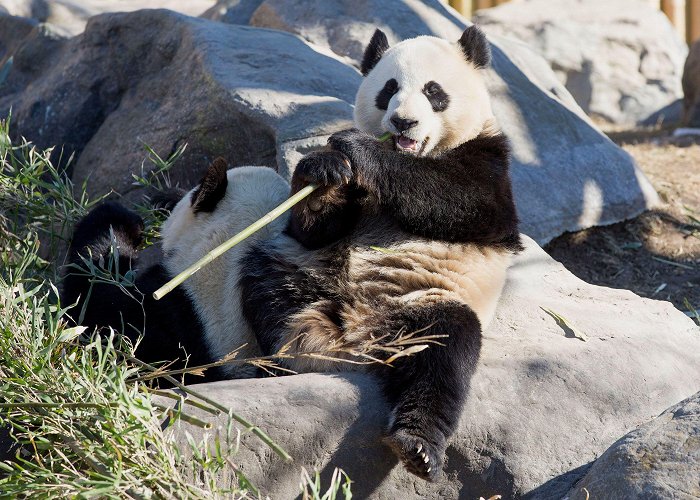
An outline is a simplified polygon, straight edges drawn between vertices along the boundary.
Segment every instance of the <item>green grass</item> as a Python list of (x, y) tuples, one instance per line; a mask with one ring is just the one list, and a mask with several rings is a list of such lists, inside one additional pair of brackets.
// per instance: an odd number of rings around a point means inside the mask
[[(75, 186), (50, 162), (51, 150), (39, 150), (25, 141), (13, 145), (9, 137), (9, 120), (0, 121), (0, 427), (9, 430), (14, 447), (13, 458), (0, 463), (0, 496), (132, 498), (169, 497), (185, 498), (256, 497), (258, 492), (240, 470), (236, 454), (242, 433), (253, 433), (283, 459), (287, 453), (258, 428), (229, 409), (166, 376), (170, 382), (189, 393), (186, 401), (168, 392), (173, 403), (164, 405), (163, 393), (145, 382), (158, 370), (135, 359), (132, 346), (111, 330), (96, 332), (69, 325), (67, 318), (72, 304), (60, 304), (56, 283), (61, 273), (61, 255), (74, 224), (102, 199), (90, 199), (84, 186)], [(349, 478), (337, 471), (327, 492), (323, 493), (319, 483), (303, 475), (301, 491), (308, 498), (351, 498)], [(158, 188), (177, 155), (164, 160), (149, 149), (155, 168), (134, 178), (138, 184)], [(181, 426), (206, 427), (206, 438), (198, 443), (189, 437), (185, 450), (179, 447), (168, 427), (178, 420)], [(188, 413), (193, 406), (210, 414), (224, 415), (226, 424), (216, 427)], [(150, 214), (145, 206), (140, 207), (155, 238), (163, 214)], [(224, 469), (230, 469), (238, 482), (232, 487), (220, 484), (218, 477)], [(95, 280), (116, 280), (93, 266), (84, 268)]]

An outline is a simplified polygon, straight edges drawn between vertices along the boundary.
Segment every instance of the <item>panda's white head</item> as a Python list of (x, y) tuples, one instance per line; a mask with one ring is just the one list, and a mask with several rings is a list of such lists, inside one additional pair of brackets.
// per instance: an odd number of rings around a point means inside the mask
[(403, 41), (390, 48), (385, 34), (379, 30), (375, 32), (365, 51), (361, 67), (364, 78), (356, 97), (354, 116), (356, 125), (364, 131), (377, 137), (389, 131), (394, 137), (394, 145), (397, 150), (416, 155), (433, 155), (453, 148), (475, 137), (494, 123), (489, 97), (482, 70), (490, 64), (490, 49), (484, 34), (475, 26), (468, 27), (455, 44), (435, 37), (423, 36)]
[[(166, 256), (166, 264), (170, 271), (178, 272), (191, 264), (210, 250), (261, 217), (268, 211), (286, 199), (289, 193), (289, 185), (273, 169), (262, 167), (239, 167), (228, 170), (226, 161), (218, 157), (208, 169), (201, 182), (178, 202), (161, 229), (163, 250)], [(249, 239), (252, 241), (284, 226), (286, 218), (282, 217)], [(232, 251), (230, 255), (237, 253)]]

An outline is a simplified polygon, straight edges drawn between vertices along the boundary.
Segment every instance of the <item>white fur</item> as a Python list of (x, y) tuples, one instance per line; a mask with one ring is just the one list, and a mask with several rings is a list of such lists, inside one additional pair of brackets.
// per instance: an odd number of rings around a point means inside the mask
[[(192, 190), (178, 203), (162, 229), (165, 266), (170, 273), (174, 275), (182, 271), (214, 248), (258, 219), (284, 201), (289, 196), (289, 186), (286, 181), (271, 169), (262, 167), (238, 167), (227, 171), (228, 185), (226, 193), (213, 212), (193, 213), (191, 206)], [(242, 315), (238, 283), (239, 275), (239, 260), (253, 243), (263, 238), (269, 238), (281, 232), (287, 223), (288, 215), (285, 214), (197, 272), (182, 285), (193, 302), (197, 313), (204, 326), (207, 346), (212, 357), (219, 359), (246, 344), (237, 359), (259, 355), (254, 334)], [(254, 375), (251, 366), (225, 365), (222, 370), (229, 376), (236, 378)]]
[[(418, 120), (418, 125), (406, 131), (404, 135), (421, 143), (427, 140), (423, 150), (423, 155), (451, 149), (475, 137), (494, 122), (489, 96), (482, 72), (467, 60), (458, 45), (435, 37), (422, 36), (399, 43), (386, 51), (378, 63), (363, 80), (356, 97), (354, 115), (356, 127), (377, 137), (387, 132), (399, 134), (389, 119), (396, 114), (405, 119)], [(440, 84), (451, 99), (448, 108), (441, 112), (435, 112), (422, 91), (425, 84), (431, 80)], [(399, 90), (391, 99), (386, 111), (376, 108), (375, 98), (390, 78), (397, 79)]]

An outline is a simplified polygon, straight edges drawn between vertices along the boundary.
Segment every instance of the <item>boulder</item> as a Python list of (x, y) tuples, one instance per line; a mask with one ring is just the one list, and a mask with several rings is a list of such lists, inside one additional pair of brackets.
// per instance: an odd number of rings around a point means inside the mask
[[(373, 376), (362, 374), (309, 374), (276, 378), (229, 381), (199, 385), (192, 388), (229, 407), (265, 430), (295, 458), (293, 463), (284, 463), (259, 441), (247, 435), (236, 462), (244, 472), (270, 498), (293, 498), (299, 493), (299, 468), (319, 469), (327, 482), (334, 467), (342, 467), (354, 481), (353, 492), (356, 498), (458, 498), (471, 499), (499, 494), (505, 497), (561, 498), (584, 476), (589, 465), (618, 438), (680, 400), (700, 391), (700, 333), (692, 321), (668, 303), (640, 298), (631, 292), (595, 286), (579, 280), (528, 238), (526, 251), (515, 260), (493, 324), (485, 331), (482, 354), (458, 431), (448, 449), (445, 473), (436, 483), (426, 483), (407, 473), (379, 440), (389, 412)], [(173, 427), (174, 437), (185, 443), (185, 429), (197, 437), (198, 429), (182, 424), (184, 428)], [(687, 441), (688, 452), (697, 456), (700, 443), (692, 438)], [(212, 419), (211, 415), (190, 410), (201, 419)], [(558, 321), (544, 309), (564, 318)], [(213, 422), (223, 426), (223, 416)]]
[[(493, 53), (493, 70), (489, 72), (489, 85), (494, 97), (494, 110), (500, 125), (512, 141), (514, 152), (513, 183), (523, 231), (542, 244), (563, 233), (631, 218), (659, 201), (653, 189), (628, 155), (597, 130), (549, 68), (546, 62), (523, 44), (495, 36), (491, 38)], [(243, 0), (239, 2), (222, 0), (205, 15), (229, 22), (238, 22), (295, 33), (324, 50), (331, 51), (357, 67), (364, 47), (376, 27), (386, 31), (391, 43), (426, 33), (456, 41), (468, 23), (454, 11), (437, 0), (393, 2), (377, 0), (343, 0), (332, 2), (321, 0)]]
[(591, 498), (609, 497), (622, 500), (642, 498), (650, 500), (662, 500), (670, 498), (690, 500), (700, 498), (700, 392), (670, 408), (654, 419), (615, 442), (593, 465), (581, 482), (576, 485), (569, 494), (569, 500), (584, 500), (588, 497), (586, 490)]
[[(9, 55), (13, 54), (20, 42), (33, 30), (37, 23), (36, 21), (20, 17), (9, 15), (0, 11), (0, 61), (4, 61)], [(2, 81), (0, 77), (0, 85)]]
[(201, 14), (212, 6), (215, 0), (189, 0), (185, 2), (177, 0), (121, 0), (117, 1), (101, 0), (0, 0), (0, 12), (32, 19), (52, 24), (58, 32), (66, 36), (72, 36), (81, 33), (84, 29), (88, 19), (95, 15), (110, 12), (126, 12), (146, 8), (164, 8), (190, 15), (196, 16)]
[[(58, 40), (46, 24), (34, 30), (16, 47), (13, 67), (0, 91), (0, 115), (12, 108), (15, 134), (23, 134), (40, 146), (63, 145), (63, 159), (75, 153), (74, 171), (76, 184), (90, 177), (89, 190), (93, 195), (113, 189), (123, 194), (134, 191), (131, 174), (140, 170), (145, 155), (144, 142), (165, 156), (185, 142), (190, 145), (171, 178), (190, 188), (212, 157), (222, 154), (234, 164), (275, 165), (287, 178), (302, 154), (325, 143), (325, 135), (350, 125), (355, 92), (360, 80), (359, 73), (341, 62), (336, 45), (310, 45), (288, 34), (190, 18), (165, 11), (141, 11), (128, 14), (111, 14), (94, 17), (83, 34), (69, 40)], [(513, 182), (524, 231), (542, 244), (562, 233), (632, 217), (657, 201), (655, 192), (629, 156), (595, 129), (543, 61), (522, 44), (499, 40), (494, 45), (494, 70), (488, 74), (496, 115), (514, 146)], [(336, 30), (332, 20), (338, 17), (349, 24), (346, 32), (355, 37), (343, 46), (360, 48), (375, 24), (387, 30), (394, 40), (427, 32), (455, 40), (465, 26), (463, 21), (436, 0), (423, 3), (416, 0), (387, 4), (378, 0), (363, 2), (276, 2), (265, 0), (250, 15), (258, 24), (275, 16), (277, 27), (291, 28), (308, 17), (283, 19), (308, 5), (326, 9), (342, 9), (357, 16), (357, 31), (349, 20), (325, 11), (328, 26), (317, 22), (319, 34)], [(316, 43), (332, 36), (313, 37), (311, 28), (303, 33)], [(342, 55), (343, 62), (355, 57), (350, 52)], [(241, 9), (251, 7), (250, 1), (237, 4)]]
[(63, 158), (75, 153), (77, 159), (70, 170), (77, 185), (89, 178), (89, 193), (96, 194), (115, 190), (123, 195), (135, 190), (131, 173), (139, 173), (146, 155), (145, 144), (165, 157), (182, 143), (188, 144), (185, 154), (171, 173), (171, 181), (188, 188), (196, 183), (212, 158), (222, 155), (234, 165), (276, 165), (289, 178), (289, 170), (305, 150), (325, 144), (327, 135), (351, 126), (352, 104), (361, 75), (332, 57), (321, 55), (296, 36), (276, 31), (229, 25), (186, 16), (163, 10), (148, 10), (121, 14), (106, 14), (91, 18), (84, 34), (62, 42), (48, 57), (43, 57), (47, 42), (33, 31), (14, 53), (14, 63), (5, 85), (0, 88), (0, 117), (12, 108), (14, 133), (28, 137), (40, 147), (63, 146)]
[(700, 127), (700, 39), (692, 44), (686, 61), (684, 67), (682, 80), (683, 94), (683, 124), (690, 127)]
[(554, 71), (586, 113), (603, 120), (619, 124), (632, 124), (642, 121), (650, 115), (681, 97), (680, 78), (687, 49), (667, 17), (659, 9), (639, 0), (589, 0), (585, 2), (573, 2), (569, 0), (528, 0), (504, 4), (494, 8), (477, 11), (472, 20), (483, 27), (488, 33), (517, 38), (529, 44), (548, 61)]
[[(3, 96), (11, 96), (23, 92), (33, 81), (42, 77), (42, 70), (53, 62), (64, 45), (66, 38), (50, 24), (39, 23), (34, 20), (15, 16), (0, 14), (0, 102)], [(0, 105), (1, 117), (5, 118), (9, 113), (10, 108), (14, 110), (13, 102), (9, 102), (9, 107)], [(29, 129), (25, 131), (28, 137), (36, 137), (35, 131)], [(53, 145), (60, 144), (64, 141), (57, 141)]]
[(215, 5), (210, 8), (201, 15), (201, 17), (212, 20), (219, 21), (231, 24), (249, 24), (251, 16), (263, 0), (219, 0)]

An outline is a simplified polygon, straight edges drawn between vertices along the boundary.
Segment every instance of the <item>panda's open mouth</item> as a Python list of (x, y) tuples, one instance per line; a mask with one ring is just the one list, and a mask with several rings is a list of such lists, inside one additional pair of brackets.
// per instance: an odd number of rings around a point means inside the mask
[(424, 148), (427, 141), (427, 138), (421, 142), (415, 140), (410, 138), (403, 135), (394, 135), (394, 141), (395, 147), (397, 151), (401, 151), (416, 155), (420, 155)]

